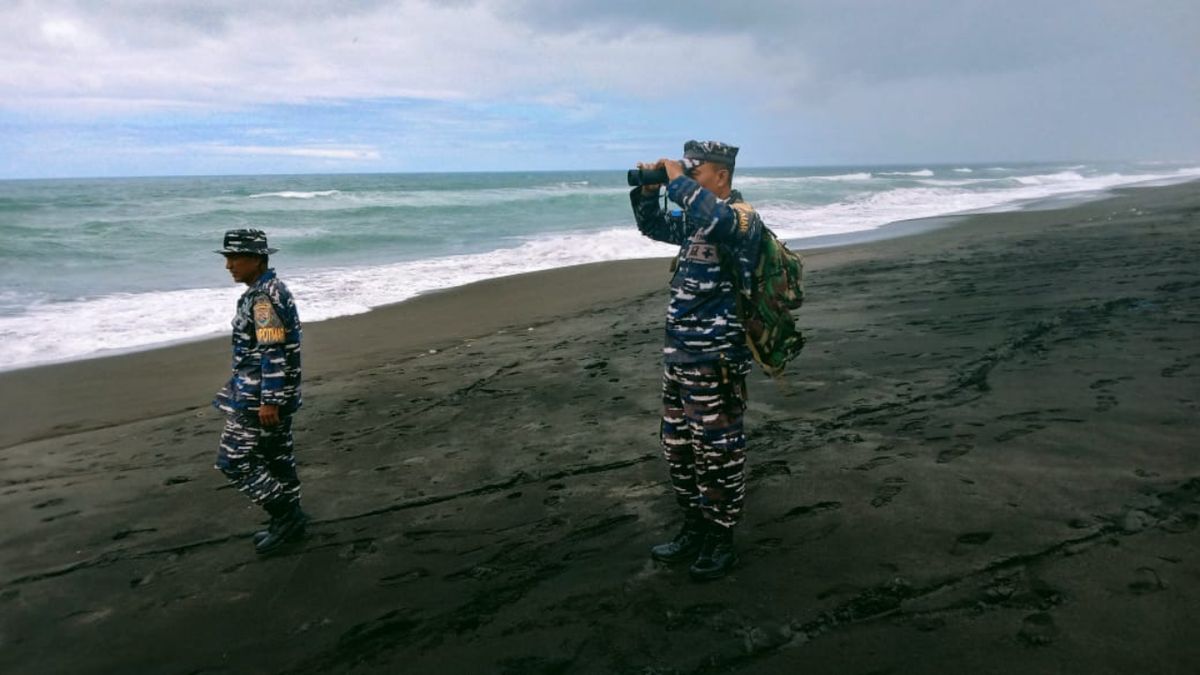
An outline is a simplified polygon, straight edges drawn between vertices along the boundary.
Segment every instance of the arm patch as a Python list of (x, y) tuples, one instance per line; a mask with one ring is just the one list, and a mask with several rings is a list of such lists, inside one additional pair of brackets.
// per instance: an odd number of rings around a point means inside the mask
[(739, 232), (743, 233), (747, 232), (750, 226), (754, 212), (753, 208), (750, 204), (743, 202), (739, 202), (730, 205), (736, 213)]
[(260, 297), (254, 301), (253, 310), (257, 342), (261, 345), (266, 344), (277, 344), (285, 342), (285, 330), (269, 299), (265, 297)]

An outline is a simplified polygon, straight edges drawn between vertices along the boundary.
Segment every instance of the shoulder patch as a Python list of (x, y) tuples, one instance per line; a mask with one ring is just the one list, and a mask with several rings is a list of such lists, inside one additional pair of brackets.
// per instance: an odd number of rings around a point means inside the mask
[(277, 344), (285, 341), (285, 330), (269, 299), (265, 297), (260, 297), (254, 301), (253, 310), (257, 340), (259, 344)]
[(752, 221), (753, 216), (755, 212), (752, 206), (745, 202), (738, 202), (730, 205), (735, 211), (737, 215), (739, 231), (744, 232), (748, 230)]

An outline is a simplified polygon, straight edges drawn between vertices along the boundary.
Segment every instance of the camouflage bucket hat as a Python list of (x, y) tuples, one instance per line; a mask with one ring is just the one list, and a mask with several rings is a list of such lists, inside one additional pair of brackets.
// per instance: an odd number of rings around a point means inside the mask
[(714, 162), (723, 164), (731, 168), (735, 166), (735, 161), (739, 148), (728, 144), (716, 141), (704, 141), (688, 140), (684, 146), (684, 158), (708, 162)]
[(214, 252), (224, 255), (242, 254), (269, 255), (275, 253), (278, 249), (268, 247), (267, 235), (263, 231), (256, 229), (235, 229), (226, 231), (224, 238), (223, 248)]

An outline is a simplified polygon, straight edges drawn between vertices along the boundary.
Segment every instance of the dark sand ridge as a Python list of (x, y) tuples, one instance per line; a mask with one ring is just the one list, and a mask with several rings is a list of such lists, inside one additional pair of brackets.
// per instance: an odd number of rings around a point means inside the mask
[(296, 426), (308, 504), (318, 520), (307, 543), (276, 559), (255, 561), (248, 540), (258, 516), (210, 467), (220, 419), (204, 405), (226, 364), (223, 340), (0, 375), (5, 421), (0, 453), (0, 672), (827, 673), (990, 672), (1185, 673), (1200, 661), (1193, 620), (1200, 614), (1200, 463), (1194, 453), (1200, 439), (1200, 183), (1123, 191), (1114, 199), (1063, 210), (973, 217), (950, 229), (810, 256), (807, 353), (785, 382), (751, 381), (748, 519), (738, 534), (745, 562), (732, 578), (702, 587), (646, 559), (646, 549), (676, 526), (655, 437), (665, 270), (662, 260), (606, 264), (487, 282), (306, 328), (307, 405)]

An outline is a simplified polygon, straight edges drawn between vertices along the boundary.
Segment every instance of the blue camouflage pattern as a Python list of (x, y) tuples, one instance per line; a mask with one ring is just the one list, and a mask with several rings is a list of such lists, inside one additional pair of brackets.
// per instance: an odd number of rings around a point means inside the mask
[(722, 164), (732, 169), (735, 165), (739, 148), (723, 142), (709, 140), (705, 141), (689, 140), (684, 144), (684, 158), (705, 162), (714, 162)]
[(734, 528), (742, 520), (745, 488), (746, 437), (744, 431), (744, 414), (747, 398), (745, 378), (751, 367), (748, 362), (734, 366), (712, 362), (684, 364), (667, 363), (664, 367), (662, 394), (663, 408), (660, 435), (662, 449), (678, 506), (688, 511), (699, 510), (705, 520), (726, 528)]
[(740, 275), (740, 288), (752, 288), (753, 273), (757, 264), (763, 228), (762, 220), (736, 189), (732, 191), (728, 199), (722, 200), (687, 176), (682, 174), (667, 185), (667, 196), (684, 210), (664, 214), (657, 195), (645, 195), (640, 187), (634, 188), (630, 195), (637, 226), (644, 235), (658, 241), (679, 245), (667, 316), (664, 361), (668, 363), (694, 363), (723, 360), (735, 364), (749, 363), (753, 356), (746, 344), (744, 328), (737, 312), (737, 290), (733, 282), (733, 274)]
[(223, 242), (223, 248), (213, 252), (225, 255), (238, 254), (267, 255), (273, 254), (279, 250), (269, 246), (266, 234), (262, 230), (254, 229), (235, 229), (226, 231)]
[(285, 510), (289, 505), (299, 503), (301, 483), (297, 474), (291, 417), (282, 417), (278, 426), (262, 427), (257, 419), (231, 415), (226, 417), (215, 465), (236, 488), (258, 505), (269, 510)]
[(278, 279), (273, 269), (268, 269), (245, 291), (239, 300), (232, 324), (232, 373), (230, 379), (216, 396), (212, 405), (228, 415), (256, 417), (261, 404), (277, 405), (281, 415), (289, 415), (301, 408), (301, 347), (302, 327), (292, 294), (283, 282)]

